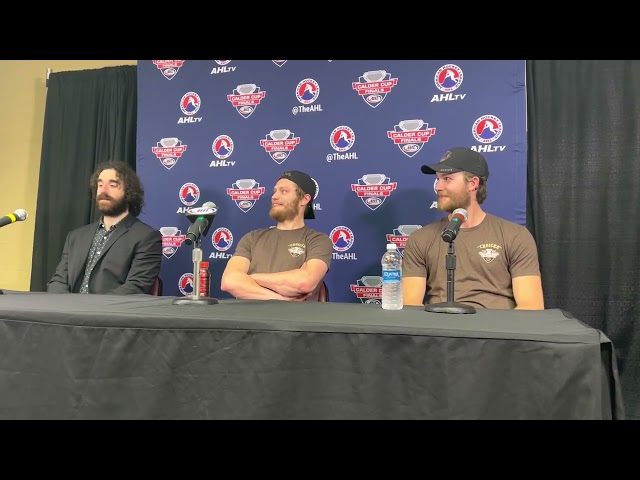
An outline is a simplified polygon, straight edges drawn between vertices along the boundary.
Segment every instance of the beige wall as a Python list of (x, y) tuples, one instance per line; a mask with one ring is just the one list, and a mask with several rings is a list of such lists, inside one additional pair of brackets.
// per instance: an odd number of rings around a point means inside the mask
[(0, 228), (0, 289), (29, 291), (30, 281), (37, 195), (46, 92), (46, 76), (47, 68), (51, 68), (53, 72), (91, 69), (122, 65), (137, 65), (137, 60), (0, 60), (0, 131), (2, 135), (3, 154), (0, 159), (0, 217), (12, 212), (19, 208), (25, 209), (30, 214), (26, 221)]

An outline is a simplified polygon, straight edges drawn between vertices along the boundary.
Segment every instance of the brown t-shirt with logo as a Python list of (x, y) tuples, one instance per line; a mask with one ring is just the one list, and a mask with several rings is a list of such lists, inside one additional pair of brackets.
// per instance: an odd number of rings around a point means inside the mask
[[(461, 228), (454, 243), (456, 259), (456, 268), (454, 274), (454, 301), (469, 304), (477, 307), (497, 309), (510, 309), (516, 306), (512, 286), (512, 277), (535, 275), (540, 276), (537, 248), (533, 237), (527, 228), (493, 215), (487, 213), (485, 219), (477, 226), (469, 228)], [(446, 260), (449, 244), (441, 239), (441, 233), (450, 221), (445, 217), (439, 221), (427, 225), (411, 233), (403, 253), (403, 277), (425, 277), (428, 283), (425, 298), (430, 303), (447, 302), (447, 279)]]
[[(317, 259), (324, 261), (329, 269), (331, 263), (333, 247), (329, 236), (305, 226), (294, 230), (281, 230), (276, 228), (258, 229), (250, 232), (243, 236), (236, 247), (234, 255), (245, 257), (251, 261), (247, 274), (258, 273), (275, 273), (297, 269), (310, 260)], [(319, 283), (311, 296), (305, 300), (309, 301), (317, 301), (321, 283)]]

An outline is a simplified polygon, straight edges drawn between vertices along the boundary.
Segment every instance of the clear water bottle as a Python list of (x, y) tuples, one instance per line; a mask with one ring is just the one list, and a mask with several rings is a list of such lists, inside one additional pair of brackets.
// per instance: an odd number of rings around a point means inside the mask
[(382, 270), (382, 308), (389, 310), (399, 310), (403, 308), (402, 273), (402, 257), (395, 244), (387, 243), (386, 251), (381, 260)]

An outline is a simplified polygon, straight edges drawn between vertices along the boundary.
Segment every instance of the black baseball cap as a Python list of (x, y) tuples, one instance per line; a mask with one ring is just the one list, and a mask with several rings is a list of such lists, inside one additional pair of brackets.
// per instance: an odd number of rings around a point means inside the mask
[(438, 164), (432, 165), (423, 165), (420, 170), (425, 174), (435, 174), (436, 172), (445, 173), (452, 173), (465, 171), (486, 179), (489, 177), (489, 171), (487, 163), (484, 157), (479, 153), (467, 147), (455, 147), (448, 150), (443, 156)]
[(287, 179), (295, 183), (305, 194), (309, 194), (311, 198), (305, 210), (304, 219), (315, 219), (315, 216), (312, 203), (316, 193), (316, 185), (312, 178), (307, 174), (303, 172), (295, 170), (291, 170), (283, 173), (278, 180), (283, 179)]

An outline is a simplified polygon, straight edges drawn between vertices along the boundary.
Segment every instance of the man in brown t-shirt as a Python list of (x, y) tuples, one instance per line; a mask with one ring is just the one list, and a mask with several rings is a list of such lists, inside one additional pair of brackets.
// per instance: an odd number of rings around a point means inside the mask
[[(436, 191), (438, 209), (451, 213), (456, 209), (466, 209), (467, 217), (454, 240), (456, 260), (454, 301), (482, 308), (544, 310), (544, 304), (536, 243), (531, 234), (525, 227), (484, 212), (480, 206), (487, 197), (486, 183), (489, 175), (487, 163), (483, 156), (469, 148), (457, 147), (448, 150), (437, 165), (422, 165), (422, 173), (437, 175)], [(451, 219), (450, 215), (413, 232), (409, 237), (404, 251), (403, 270), (403, 296), (405, 305), (422, 305), (426, 303), (439, 303), (447, 301), (447, 274), (445, 261), (449, 245), (441, 236)]]
[(304, 220), (315, 218), (312, 203), (316, 190), (315, 182), (308, 174), (298, 171), (287, 171), (279, 178), (272, 196), (272, 207), (269, 214), (277, 223), (275, 228), (253, 230), (242, 237), (237, 246), (233, 256), (229, 259), (221, 280), (221, 289), (237, 298), (248, 299), (274, 299), (292, 301), (317, 301), (322, 282), (330, 266), (333, 247), (328, 235), (314, 230), (306, 226)]

